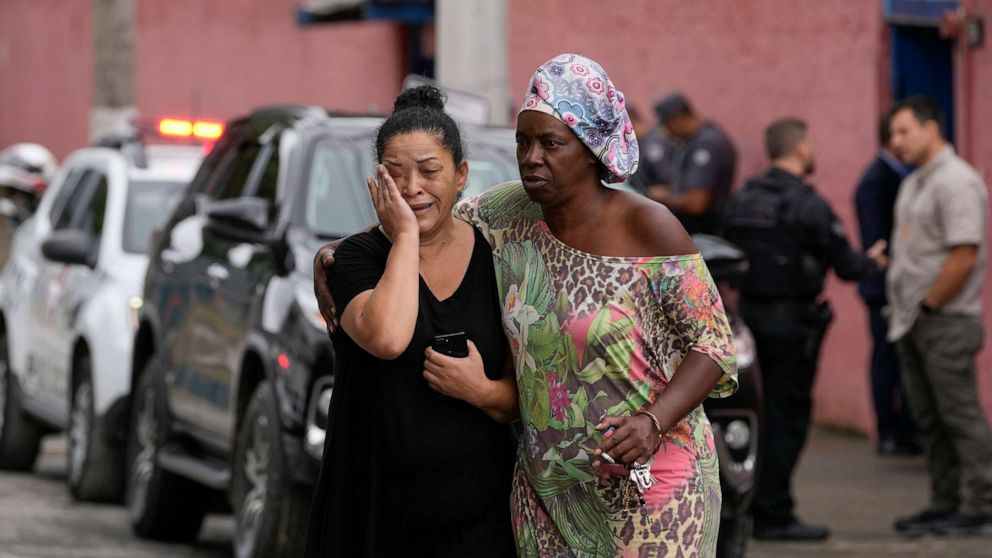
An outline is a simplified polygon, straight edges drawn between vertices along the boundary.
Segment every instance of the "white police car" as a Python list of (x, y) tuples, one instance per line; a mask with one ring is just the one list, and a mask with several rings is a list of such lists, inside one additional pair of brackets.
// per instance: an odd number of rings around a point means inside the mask
[(198, 168), (204, 154), (202, 145), (162, 145), (145, 147), (135, 141), (125, 141), (119, 149), (100, 147), (77, 150), (67, 158), (34, 215), (16, 230), (10, 258), (0, 277), (0, 469), (29, 470), (34, 466), (42, 434), (66, 430), (69, 434), (67, 483), (76, 499), (119, 500), (123, 484), (123, 461), (132, 347), (152, 234), (166, 221)]

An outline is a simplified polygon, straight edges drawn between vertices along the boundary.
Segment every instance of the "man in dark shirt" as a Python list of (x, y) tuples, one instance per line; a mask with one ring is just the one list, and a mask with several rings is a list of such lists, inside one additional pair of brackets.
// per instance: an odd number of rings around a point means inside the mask
[(828, 528), (802, 523), (794, 514), (791, 479), (807, 435), (811, 417), (812, 391), (821, 342), (832, 317), (829, 305), (820, 299), (827, 270), (831, 268), (843, 280), (859, 280), (879, 273), (886, 264), (883, 241), (864, 254), (851, 250), (842, 225), (824, 198), (803, 181), (814, 169), (813, 151), (805, 122), (794, 118), (783, 118), (769, 125), (764, 142), (772, 165), (768, 173), (750, 180), (728, 202), (725, 217), (726, 237), (747, 253), (750, 266), (740, 285), (740, 312), (754, 336), (763, 378), (765, 406), (765, 439), (754, 507), (754, 537), (769, 540), (822, 540), (829, 536)]
[(732, 186), (737, 156), (732, 142), (725, 132), (715, 123), (703, 120), (695, 111), (686, 98), (677, 92), (665, 97), (655, 105), (655, 111), (660, 122), (668, 134), (677, 144), (671, 163), (670, 182), (654, 184), (648, 188), (648, 196), (666, 205), (678, 218), (690, 234), (701, 233), (716, 234), (719, 228), (720, 216)]
[[(880, 275), (860, 282), (859, 292), (868, 309), (873, 342), (870, 371), (873, 400), (877, 420), (878, 452), (882, 455), (918, 455), (922, 447), (915, 441), (916, 431), (905, 392), (902, 386), (900, 364), (893, 344), (887, 341), (888, 322), (881, 312), (887, 302), (885, 290), (885, 275)], [(866, 169), (857, 186), (855, 201), (862, 245), (867, 246), (881, 240), (890, 241), (894, 221), (893, 214), (896, 197), (901, 182), (910, 170), (890, 152), (890, 114), (881, 117), (878, 131), (880, 150), (874, 162)]]

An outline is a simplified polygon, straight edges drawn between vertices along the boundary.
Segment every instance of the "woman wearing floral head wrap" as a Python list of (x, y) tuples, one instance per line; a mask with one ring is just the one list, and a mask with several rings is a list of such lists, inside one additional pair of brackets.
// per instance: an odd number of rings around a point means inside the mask
[(719, 295), (694, 244), (674, 216), (661, 205), (632, 193), (606, 187), (603, 182), (620, 182), (637, 170), (638, 148), (621, 93), (598, 64), (577, 54), (562, 54), (541, 66), (533, 76), (517, 122), (517, 157), (522, 181), (505, 184), (460, 204), (454, 212), (480, 229), (492, 246), (505, 329), (513, 351), (523, 425), (512, 498), (514, 529), (520, 556), (713, 556), (719, 526), (720, 486), (711, 429), (700, 403), (708, 396), (727, 396), (737, 387), (732, 337)]

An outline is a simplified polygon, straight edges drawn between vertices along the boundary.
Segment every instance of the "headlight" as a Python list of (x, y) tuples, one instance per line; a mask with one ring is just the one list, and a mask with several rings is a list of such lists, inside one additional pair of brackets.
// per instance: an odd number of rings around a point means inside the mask
[(723, 433), (724, 440), (731, 449), (737, 450), (741, 450), (749, 446), (751, 434), (749, 425), (743, 420), (738, 419), (728, 423)]
[(327, 328), (326, 322), (320, 312), (318, 304), (312, 289), (308, 289), (306, 285), (301, 283), (296, 286), (295, 293), (296, 301), (302, 313), (309, 323), (323, 332), (326, 332)]
[(137, 296), (133, 296), (128, 301), (128, 321), (132, 331), (137, 331), (139, 324), (139, 316), (140, 310), (143, 305), (143, 299)]
[(754, 338), (748, 328), (738, 322), (733, 329), (734, 343), (738, 370), (742, 370), (750, 367), (754, 364), (756, 357), (756, 350)]

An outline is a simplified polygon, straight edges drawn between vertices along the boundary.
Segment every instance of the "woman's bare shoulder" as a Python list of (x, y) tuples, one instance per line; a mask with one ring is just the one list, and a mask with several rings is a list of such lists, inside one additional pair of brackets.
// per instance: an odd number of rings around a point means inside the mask
[(638, 194), (629, 192), (621, 192), (625, 217), (622, 221), (628, 229), (628, 234), (637, 239), (640, 246), (652, 255), (665, 256), (692, 254), (698, 251), (691, 238), (677, 218), (666, 206)]

